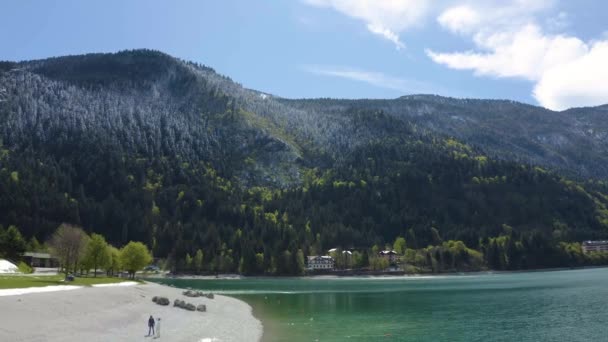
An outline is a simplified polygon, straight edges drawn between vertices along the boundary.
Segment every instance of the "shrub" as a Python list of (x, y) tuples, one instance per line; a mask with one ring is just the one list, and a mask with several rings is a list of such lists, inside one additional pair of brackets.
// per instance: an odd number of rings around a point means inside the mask
[(19, 272), (26, 274), (30, 274), (33, 273), (33, 268), (29, 266), (29, 265), (22, 261), (22, 262), (19, 263), (17, 267), (18, 267)]

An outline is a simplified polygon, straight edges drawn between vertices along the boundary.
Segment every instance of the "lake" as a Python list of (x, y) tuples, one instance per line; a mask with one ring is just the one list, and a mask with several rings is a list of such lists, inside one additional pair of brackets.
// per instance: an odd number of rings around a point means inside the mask
[(348, 278), (257, 278), (218, 280), (161, 279), (155, 281), (180, 287), (189, 287), (237, 297), (252, 305), (255, 314), (264, 324), (264, 341), (518, 341), (608, 341), (608, 268), (543, 272), (480, 274), (459, 276)]

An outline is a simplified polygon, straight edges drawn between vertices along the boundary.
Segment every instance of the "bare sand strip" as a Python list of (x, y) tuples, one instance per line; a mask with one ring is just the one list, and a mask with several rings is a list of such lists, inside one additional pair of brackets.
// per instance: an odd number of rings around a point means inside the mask
[[(49, 285), (51, 286), (35, 287), (22, 288), (10, 289), (0, 289), (0, 297), (7, 296), (23, 295), (27, 294), (38, 293), (51, 292), (73, 290), (80, 289), (85, 286), (65, 285)], [(132, 286), (140, 284), (133, 281), (125, 281), (125, 282), (102, 284), (95, 284), (91, 286), (96, 287), (103, 287), (126, 286)]]
[[(61, 291), (74, 290), (82, 288), (82, 286), (64, 285), (51, 285), (53, 286), (35, 287), (26, 288), (8, 289), (0, 289), (0, 297), (6, 296), (10, 296), (30, 294), (37, 293), (54, 292)], [(2, 324), (0, 321), (0, 326)], [(1, 319), (1, 312), (0, 317)]]
[[(249, 305), (237, 299), (218, 295), (212, 300), (204, 297), (192, 298), (182, 296), (182, 290), (150, 283), (126, 286), (85, 287), (68, 291), (44, 292), (5, 296), (0, 297), (0, 341), (83, 341), (88, 342), (105, 341), (186, 341), (190, 342), (225, 341), (259, 341), (262, 335), (262, 325), (253, 315)], [(161, 318), (161, 336), (158, 340), (148, 336), (147, 320), (150, 315)], [(205, 303), (208, 312), (192, 312), (172, 306), (173, 301), (177, 298), (196, 305)], [(152, 296), (163, 296), (170, 299), (171, 305), (163, 307), (152, 302)]]

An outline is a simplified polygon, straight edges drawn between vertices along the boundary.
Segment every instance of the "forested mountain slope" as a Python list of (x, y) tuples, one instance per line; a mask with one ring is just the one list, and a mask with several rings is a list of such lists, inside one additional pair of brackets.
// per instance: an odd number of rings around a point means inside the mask
[(592, 108), (580, 108), (559, 112), (511, 101), (495, 100), (455, 99), (431, 95), (411, 95), (392, 100), (346, 100), (324, 99), (298, 100), (280, 100), (284, 103), (309, 112), (328, 113), (343, 113), (352, 109), (367, 110), (380, 110), (392, 116), (412, 123), (423, 129), (457, 138), (465, 143), (480, 147), (488, 154), (501, 159), (518, 161), (540, 165), (557, 170), (567, 175), (583, 179), (591, 177), (603, 179), (608, 178), (608, 105)]
[[(230, 83), (209, 69), (184, 62), (158, 52), (140, 50), (110, 55), (98, 54), (60, 58), (9, 65), (0, 76), (0, 89), (4, 95), (0, 109), (1, 120), (0, 127), (5, 145), (23, 149), (28, 147), (61, 155), (73, 151), (76, 146), (86, 145), (103, 146), (129, 154), (145, 157), (178, 156), (186, 161), (208, 160), (227, 178), (237, 176), (245, 182), (282, 184), (293, 182), (297, 177), (296, 161), (300, 152), (293, 146), (277, 137), (270, 123), (265, 131), (257, 126), (265, 123), (265, 119), (243, 110), (234, 98), (227, 95), (218, 84)], [(256, 164), (249, 168), (244, 162), (251, 156), (256, 156)], [(269, 179), (276, 175), (285, 179)]]
[(608, 107), (584, 108), (558, 112), (510, 101), (456, 99), (422, 95), (405, 96), (395, 100), (288, 100), (247, 89), (206, 67), (182, 61), (156, 51), (136, 50), (118, 53), (62, 57), (22, 63), (5, 62), (0, 67), (0, 126), (5, 145), (24, 146), (64, 145), (79, 139), (78, 134), (84, 133), (88, 141), (99, 141), (125, 151), (148, 156), (177, 155), (190, 160), (207, 159), (227, 178), (236, 176), (247, 184), (276, 185), (283, 186), (299, 182), (301, 165), (314, 166), (321, 162), (320, 156), (338, 159), (353, 148), (383, 134), (351, 113), (380, 112), (408, 123), (421, 134), (430, 133), (452, 136), (497, 158), (535, 164), (577, 177), (606, 179), (608, 172)]
[[(364, 249), (392, 241), (397, 235), (406, 236), (409, 248), (421, 248), (450, 239), (461, 239), (467, 246), (483, 250), (504, 232), (525, 251), (553, 250), (558, 242), (608, 237), (608, 191), (605, 183), (606, 107), (573, 110), (561, 113), (505, 101), (459, 100), (425, 96), (406, 97), (394, 100), (287, 100), (244, 88), (208, 68), (153, 51), (137, 50), (117, 53), (62, 57), (38, 61), (0, 63), (0, 225), (17, 225), (26, 236), (44, 240), (62, 221), (82, 225), (86, 230), (102, 233), (117, 246), (134, 239), (147, 242), (158, 257), (168, 257), (177, 264), (200, 248), (205, 250), (207, 270), (294, 273), (301, 255), (317, 253), (335, 246)], [(557, 265), (550, 252), (510, 268)], [(599, 179), (582, 180), (591, 174)]]

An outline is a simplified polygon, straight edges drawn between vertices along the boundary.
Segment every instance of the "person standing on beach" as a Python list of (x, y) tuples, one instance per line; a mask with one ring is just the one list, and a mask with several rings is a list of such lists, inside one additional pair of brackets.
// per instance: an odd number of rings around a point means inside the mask
[(152, 315), (151, 314), (148, 321), (149, 333), (148, 331), (148, 336), (151, 336), (155, 334), (155, 321)]
[(159, 318), (157, 319), (156, 330), (156, 337), (154, 338), (160, 338), (160, 328), (161, 318)]

